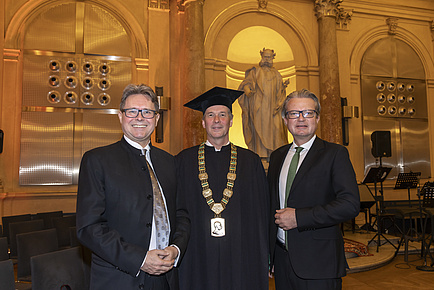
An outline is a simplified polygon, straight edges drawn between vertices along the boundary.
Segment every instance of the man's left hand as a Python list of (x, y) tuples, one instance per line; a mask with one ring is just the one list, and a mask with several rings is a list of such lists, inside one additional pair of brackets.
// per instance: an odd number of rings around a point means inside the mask
[(171, 246), (169, 246), (163, 249), (169, 253), (167, 256), (160, 256), (161, 259), (166, 260), (174, 260), (176, 259), (178, 255), (178, 251), (175, 247)]
[(275, 222), (278, 226), (284, 230), (288, 230), (292, 229), (297, 228), (297, 223), (296, 219), (295, 210), (294, 208), (284, 208), (276, 211), (275, 218)]

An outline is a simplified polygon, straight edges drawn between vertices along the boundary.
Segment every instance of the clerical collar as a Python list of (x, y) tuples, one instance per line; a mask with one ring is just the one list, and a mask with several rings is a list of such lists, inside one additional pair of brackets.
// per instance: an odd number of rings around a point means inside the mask
[(142, 151), (142, 154), (144, 154), (144, 150), (145, 150), (149, 151), (151, 147), (150, 146), (150, 142), (148, 142), (148, 144), (144, 147), (143, 147), (138, 143), (130, 139), (126, 136), (125, 135), (123, 136), (124, 138), (127, 142), (129, 144), (133, 147), (137, 149)]
[(214, 151), (221, 151), (221, 149), (225, 146), (229, 145), (230, 143), (230, 141), (229, 141), (219, 149), (215, 148), (215, 147), (208, 139), (205, 143), (205, 145), (210, 146), (208, 147), (212, 147), (216, 150)]
[(295, 150), (296, 147), (303, 147), (304, 151), (305, 149), (310, 150), (311, 146), (312, 148), (313, 143), (316, 138), (316, 135), (314, 135), (309, 141), (301, 145), (296, 144), (295, 141), (292, 143), (291, 149), (294, 150)]

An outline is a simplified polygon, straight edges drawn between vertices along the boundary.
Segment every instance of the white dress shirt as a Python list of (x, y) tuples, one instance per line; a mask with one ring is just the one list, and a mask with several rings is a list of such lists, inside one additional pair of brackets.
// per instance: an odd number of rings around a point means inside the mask
[[(143, 147), (138, 143), (134, 141), (133, 141), (124, 135), (125, 140), (133, 147), (142, 151), (142, 155), (146, 149), (146, 159), (149, 164), (154, 172), (161, 192), (166, 210), (167, 213), (168, 213), (166, 200), (164, 194), (163, 190), (158, 180), (158, 175), (157, 177), (155, 171), (153, 168), (152, 161), (150, 157), (150, 151), (151, 147), (150, 147), (149, 143), (144, 147)], [(151, 238), (148, 251), (149, 250), (153, 250), (157, 248), (156, 243), (156, 229), (154, 217), (153, 216), (151, 234)], [(176, 245), (170, 245), (175, 247), (178, 251), (178, 255), (175, 261), (175, 266), (177, 265), (179, 256), (180, 250)], [(169, 229), (169, 233), (170, 231), (170, 226), (169, 215), (167, 214), (168, 223)], [(146, 258), (147, 254), (142, 264), (142, 266), (144, 265)]]
[[(297, 168), (297, 172), (300, 167), (312, 145), (317, 135), (314, 135), (309, 141), (300, 146), (293, 142), (286, 156), (280, 173), (279, 180), (279, 195), (280, 207), (281, 209), (286, 207), (285, 192), (286, 194), (286, 186), (289, 168), (292, 158), (296, 151), (296, 147), (303, 147), (303, 149), (300, 153), (300, 156)], [(281, 243), (285, 244), (285, 234), (284, 230), (279, 227), (278, 230), (277, 237)]]

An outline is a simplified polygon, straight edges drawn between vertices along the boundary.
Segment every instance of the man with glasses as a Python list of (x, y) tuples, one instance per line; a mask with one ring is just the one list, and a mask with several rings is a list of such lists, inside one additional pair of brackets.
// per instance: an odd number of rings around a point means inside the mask
[(270, 257), (271, 268), (274, 270), (276, 289), (342, 289), (342, 277), (345, 276), (347, 266), (344, 249), (344, 243), (339, 224), (358, 216), (360, 203), (357, 182), (347, 149), (343, 146), (322, 140), (315, 135), (320, 117), (320, 105), (317, 97), (307, 89), (290, 93), (283, 104), (282, 115), (285, 125), (294, 138), (293, 143), (280, 147), (271, 154), (268, 175), (271, 198)]
[(90, 289), (178, 289), (177, 269), (173, 268), (185, 251), (188, 240), (190, 223), (186, 210), (177, 206), (177, 196), (176, 171), (174, 157), (161, 149), (152, 146), (150, 139), (159, 119), (159, 106), (157, 97), (150, 87), (143, 85), (128, 85), (123, 92), (118, 116), (124, 135), (121, 140), (113, 144), (91, 150), (85, 153), (82, 159), (79, 177), (77, 207), (77, 236), (81, 243), (93, 252), (91, 270)]
[(184, 198), (191, 222), (191, 237), (184, 257), (179, 269), (181, 290), (268, 290), (268, 233), (269, 197), (266, 176), (259, 156), (251, 151), (232, 144), (229, 140), (229, 130), (233, 123), (232, 104), (243, 92), (219, 87), (214, 87), (183, 106), (203, 112), (202, 125), (206, 132), (206, 142), (181, 151), (176, 157), (179, 179), (178, 187)]

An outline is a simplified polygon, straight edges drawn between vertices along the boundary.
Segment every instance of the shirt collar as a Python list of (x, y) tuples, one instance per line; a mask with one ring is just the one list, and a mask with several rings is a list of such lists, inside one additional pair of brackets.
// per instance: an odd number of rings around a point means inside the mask
[[(216, 149), (208, 139), (205, 143), (205, 145), (209, 146), (210, 147), (214, 147), (215, 151), (221, 151), (221, 149)], [(229, 141), (224, 145), (223, 144), (222, 149), (225, 145), (226, 146), (230, 144), (230, 141)]]
[(143, 147), (138, 143), (130, 139), (126, 136), (125, 135), (123, 136), (124, 138), (127, 142), (129, 144), (133, 147), (142, 151), (142, 155), (143, 153), (143, 151), (146, 150), (149, 152), (150, 148), (151, 150), (150, 142), (148, 142), (148, 144), (144, 147)]
[(294, 141), (292, 144), (291, 148), (289, 149), (294, 150), (295, 150), (296, 147), (303, 147), (303, 151), (306, 150), (310, 150), (311, 146), (312, 148), (313, 143), (316, 138), (316, 135), (314, 135), (309, 141), (300, 146), (298, 146)]

